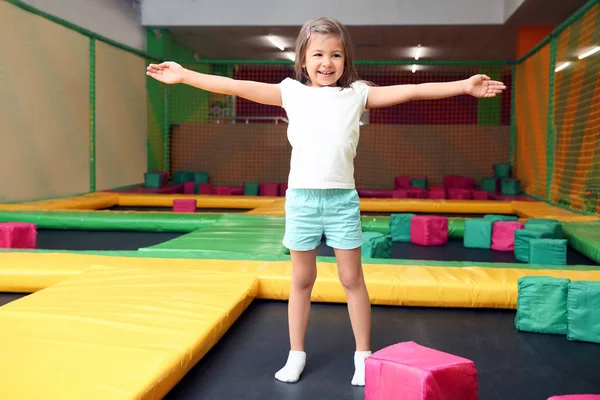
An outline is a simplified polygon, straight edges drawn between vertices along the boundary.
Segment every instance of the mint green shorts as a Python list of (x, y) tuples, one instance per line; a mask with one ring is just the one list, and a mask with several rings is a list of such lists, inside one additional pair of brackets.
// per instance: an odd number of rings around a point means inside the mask
[(290, 250), (301, 251), (315, 250), (320, 244), (324, 234), (326, 238), (326, 244), (333, 248), (349, 250), (360, 247), (363, 242), (360, 211), (360, 201), (356, 189), (298, 189), (288, 188), (286, 194), (285, 210), (286, 214), (285, 234), (282, 244)]

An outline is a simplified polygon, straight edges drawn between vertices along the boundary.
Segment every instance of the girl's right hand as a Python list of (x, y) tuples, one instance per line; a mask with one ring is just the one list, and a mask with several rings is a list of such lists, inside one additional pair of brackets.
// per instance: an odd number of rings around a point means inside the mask
[(174, 62), (164, 62), (160, 64), (150, 64), (147, 68), (147, 75), (159, 81), (167, 84), (171, 84), (182, 83), (185, 75), (185, 68), (178, 64)]

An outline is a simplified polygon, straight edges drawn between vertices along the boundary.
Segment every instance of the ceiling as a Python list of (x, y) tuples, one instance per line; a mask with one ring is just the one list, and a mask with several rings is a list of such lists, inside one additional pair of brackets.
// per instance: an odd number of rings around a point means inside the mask
[[(557, 27), (586, 3), (589, 0), (526, 0), (504, 25), (418, 26), (348, 26), (355, 46), (355, 56), (357, 60), (393, 60), (414, 58), (415, 45), (422, 44), (422, 60), (514, 60), (516, 56), (517, 34), (519, 27), (528, 26), (544, 26)], [(266, 40), (266, 35), (271, 34), (278, 38), (286, 47), (286, 51), (292, 51), (299, 27), (281, 26), (255, 27), (226, 26), (222, 27), (169, 27), (174, 42), (193, 50), (203, 58), (218, 59), (286, 59), (285, 55)]]

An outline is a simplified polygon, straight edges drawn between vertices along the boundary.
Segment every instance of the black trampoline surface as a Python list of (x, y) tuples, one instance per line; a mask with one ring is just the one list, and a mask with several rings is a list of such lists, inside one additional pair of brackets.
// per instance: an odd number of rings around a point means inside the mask
[(37, 249), (42, 249), (82, 251), (137, 250), (140, 248), (156, 245), (175, 238), (185, 234), (186, 233), (160, 232), (115, 231), (77, 230), (64, 230), (38, 229)]
[[(372, 312), (372, 344), (374, 351), (402, 341), (414, 341), (422, 345), (470, 359), (476, 363), (479, 379), (479, 400), (544, 400), (553, 395), (569, 393), (600, 393), (600, 344), (567, 341), (564, 336), (516, 332), (514, 325), (515, 311), (508, 310), (412, 308), (374, 306)], [(295, 384), (287, 384), (276, 381), (272, 376), (285, 362), (289, 347), (287, 325), (287, 302), (255, 301), (217, 344), (181, 381), (164, 400), (278, 399), (309, 400), (332, 399), (364, 399), (364, 388), (352, 387), (354, 343), (346, 306), (341, 304), (313, 304), (306, 343), (307, 365), (301, 380)]]
[[(143, 206), (115, 206), (109, 208), (101, 209), (104, 211), (125, 211), (158, 212), (173, 212), (173, 207)], [(241, 213), (249, 211), (253, 209), (233, 208), (197, 208), (196, 213)]]
[[(514, 252), (504, 252), (482, 249), (465, 248), (462, 239), (453, 239), (443, 246), (422, 246), (404, 242), (393, 242), (391, 259), (399, 259), (439, 261), (480, 262), (499, 263), (522, 263), (515, 258)], [(597, 265), (597, 263), (580, 253), (568, 247), (567, 260), (567, 265)], [(317, 251), (318, 256), (334, 257), (334, 250), (324, 243), (323, 241)]]

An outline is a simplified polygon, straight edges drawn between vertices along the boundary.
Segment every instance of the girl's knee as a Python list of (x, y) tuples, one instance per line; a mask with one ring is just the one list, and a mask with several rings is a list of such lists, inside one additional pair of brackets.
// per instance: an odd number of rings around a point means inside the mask
[(365, 285), (363, 275), (360, 269), (357, 270), (345, 271), (339, 274), (339, 278), (341, 283), (345, 290), (352, 290), (361, 289)]
[(301, 271), (296, 271), (293, 276), (292, 283), (297, 289), (306, 290), (312, 289), (313, 286), (316, 280), (316, 271), (311, 269), (305, 269)]

